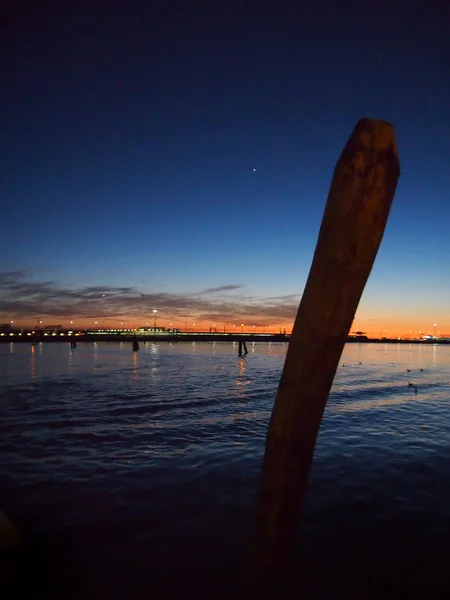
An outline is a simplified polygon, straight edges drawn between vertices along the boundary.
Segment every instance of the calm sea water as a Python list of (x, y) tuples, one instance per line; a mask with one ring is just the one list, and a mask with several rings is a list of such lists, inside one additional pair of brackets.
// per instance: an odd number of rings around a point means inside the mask
[[(236, 346), (222, 343), (147, 343), (135, 354), (129, 344), (81, 344), (75, 349), (59, 344), (0, 344), (0, 507), (13, 519), (28, 543), (28, 552), (21, 567), (36, 598), (146, 598), (233, 597), (236, 592), (241, 560), (248, 534), (269, 417), (286, 351), (284, 344), (254, 344), (245, 359), (238, 359)], [(448, 598), (446, 558), (450, 535), (450, 346), (416, 345), (347, 344), (321, 427), (292, 570), (292, 586), (306, 598), (351, 597), (414, 597), (423, 589), (432, 598)]]

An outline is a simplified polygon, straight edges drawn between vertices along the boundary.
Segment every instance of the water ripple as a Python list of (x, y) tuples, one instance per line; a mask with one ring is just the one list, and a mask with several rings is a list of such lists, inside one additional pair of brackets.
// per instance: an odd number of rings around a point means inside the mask
[[(247, 531), (264, 449), (266, 432), (286, 350), (285, 344), (255, 344), (246, 359), (237, 359), (237, 349), (230, 344), (144, 344), (136, 355), (127, 344), (81, 344), (75, 351), (62, 344), (42, 344), (33, 350), (25, 344), (0, 346), (0, 502), (36, 544), (63, 533), (77, 557), (85, 587), (77, 597), (95, 596), (95, 581), (102, 590), (111, 577), (115, 583), (109, 597), (140, 597), (143, 589), (150, 595), (164, 579), (168, 563), (191, 566), (179, 579), (193, 582), (200, 572), (219, 573), (222, 564), (229, 565), (224, 581), (230, 581)], [(332, 559), (342, 567), (363, 535), (386, 555), (395, 545), (407, 557), (412, 530), (429, 555), (450, 533), (448, 461), (450, 457), (450, 348), (380, 346), (349, 344), (345, 349), (320, 429), (304, 514), (303, 540), (308, 550), (301, 560), (310, 561), (311, 572), (336, 545), (336, 539), (345, 540)], [(121, 570), (119, 558), (127, 543), (127, 581), (137, 581), (135, 595), (110, 573)], [(60, 540), (48, 554), (63, 572), (64, 546)], [(141, 560), (150, 553), (156, 569), (148, 580)], [(70, 597), (72, 578), (59, 581), (64, 597)], [(90, 565), (80, 558), (85, 552)]]

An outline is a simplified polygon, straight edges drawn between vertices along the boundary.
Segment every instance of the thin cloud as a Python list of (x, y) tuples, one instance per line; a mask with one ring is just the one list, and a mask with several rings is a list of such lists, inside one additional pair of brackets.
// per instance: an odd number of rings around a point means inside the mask
[(243, 288), (245, 286), (238, 284), (228, 284), (230, 285), (225, 285), (217, 287), (209, 288), (205, 289), (197, 294), (199, 295), (213, 294), (227, 291), (232, 291)]
[(16, 271), (4, 272), (0, 272), (0, 287), (5, 286), (16, 283), (21, 280), (26, 278), (28, 276), (28, 272), (25, 270), (18, 270)]
[(207, 321), (224, 323), (236, 321), (258, 324), (294, 319), (298, 304), (291, 296), (273, 297), (269, 299), (252, 296), (228, 295), (220, 296), (221, 292), (232, 292), (241, 289), (243, 285), (231, 284), (205, 289), (200, 294), (164, 293), (144, 293), (135, 287), (117, 286), (65, 287), (52, 281), (32, 281), (27, 271), (15, 271), (0, 274), (0, 318), (4, 321), (36, 318), (65, 320), (70, 319), (130, 319), (145, 321), (153, 316), (152, 310), (156, 308), (160, 315), (170, 320), (184, 321), (194, 319), (200, 321)]

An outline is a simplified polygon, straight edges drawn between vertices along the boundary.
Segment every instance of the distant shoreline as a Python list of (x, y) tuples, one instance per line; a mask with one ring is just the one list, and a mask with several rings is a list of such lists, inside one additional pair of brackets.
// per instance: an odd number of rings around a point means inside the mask
[[(63, 342), (67, 343), (118, 342), (125, 342), (130, 343), (136, 339), (141, 343), (150, 342), (233, 342), (244, 341), (252, 343), (269, 342), (289, 342), (290, 334), (251, 334), (199, 332), (185, 333), (150, 333), (132, 332), (116, 333), (78, 332), (69, 333), (65, 332), (41, 333), (24, 331), (15, 333), (5, 332), (0, 337), (0, 343), (59, 343)], [(450, 338), (425, 339), (369, 338), (365, 336), (348, 336), (347, 343), (421, 344), (450, 344)]]

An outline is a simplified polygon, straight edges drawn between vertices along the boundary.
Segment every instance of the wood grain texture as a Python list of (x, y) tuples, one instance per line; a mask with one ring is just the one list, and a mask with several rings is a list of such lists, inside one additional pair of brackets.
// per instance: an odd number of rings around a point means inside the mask
[(279, 598), (285, 576), (290, 565), (290, 558), (317, 437), (322, 417), (347, 336), (382, 239), (400, 172), (393, 125), (380, 120), (362, 119), (356, 125), (335, 167), (311, 268), (295, 321), (269, 425), (256, 509), (254, 528), (244, 586), (246, 598)]

